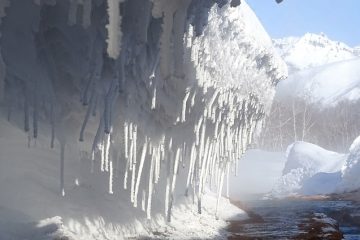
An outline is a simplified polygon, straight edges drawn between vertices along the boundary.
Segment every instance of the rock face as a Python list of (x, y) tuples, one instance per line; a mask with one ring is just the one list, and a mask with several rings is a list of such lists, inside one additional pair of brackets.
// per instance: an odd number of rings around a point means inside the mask
[(163, 211), (169, 222), (176, 197), (179, 193), (194, 196), (201, 214), (203, 193), (207, 184), (220, 196), (224, 182), (251, 141), (256, 130), (270, 107), (276, 84), (287, 75), (287, 68), (275, 52), (272, 43), (254, 14), (243, 0), (241, 4), (225, 1), (156, 0), (106, 1), (102, 0), (84, 1), (15, 1), (0, 1), (0, 5), (7, 15), (2, 14), (1, 43), (3, 65), (2, 98), (9, 120), (28, 133), (29, 147), (39, 136), (49, 139), (50, 146), (60, 149), (60, 193), (64, 196), (68, 188), (66, 174), (72, 163), (66, 163), (66, 151), (80, 148), (83, 157), (91, 165), (89, 171), (99, 173), (105, 181), (108, 194), (117, 196), (126, 194), (134, 207), (142, 207), (149, 219), (152, 215), (152, 206), (164, 206)]

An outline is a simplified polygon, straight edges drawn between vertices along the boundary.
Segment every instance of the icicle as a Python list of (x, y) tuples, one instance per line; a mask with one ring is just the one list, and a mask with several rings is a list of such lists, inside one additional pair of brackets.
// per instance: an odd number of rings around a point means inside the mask
[(195, 162), (196, 156), (195, 157), (196, 153), (196, 147), (194, 142), (191, 148), (190, 157), (190, 161), (188, 173), (186, 185), (186, 190), (185, 195), (188, 196), (188, 191), (190, 183), (191, 177), (193, 174), (193, 170)]
[(226, 197), (229, 198), (229, 188), (230, 184), (229, 180), (230, 172), (230, 167), (228, 163), (226, 171)]
[(205, 154), (202, 161), (200, 172), (199, 182), (198, 197), (198, 213), (201, 214), (201, 201), (202, 197), (203, 185), (205, 181), (204, 180), (204, 176), (206, 167), (207, 159), (208, 158), (207, 155), (209, 152), (209, 138), (207, 138), (204, 150)]
[(186, 120), (186, 109), (187, 101), (190, 95), (190, 88), (188, 88), (187, 90), (186, 88), (185, 96), (182, 103), (182, 109), (181, 122), (185, 122)]
[(168, 222), (171, 222), (171, 215), (172, 207), (174, 203), (174, 193), (176, 182), (176, 178), (179, 164), (180, 152), (180, 148), (177, 148), (173, 170), (172, 182), (171, 183), (171, 188), (170, 193), (171, 191), (169, 204), (168, 211)]
[(131, 180), (131, 202), (134, 203), (135, 199), (135, 177), (136, 173), (137, 155), (137, 125), (134, 125), (133, 130), (133, 146), (132, 163)]
[[(127, 160), (126, 169), (124, 177), (124, 189), (127, 189), (127, 183), (128, 175), (128, 171), (132, 171), (133, 152), (134, 144), (133, 140), (131, 140), (130, 141), (130, 147), (129, 156)], [(130, 126), (129, 130), (132, 129), (132, 125), (130, 122)], [(129, 135), (132, 136), (132, 132), (129, 131)], [(132, 137), (130, 138), (132, 139)]]
[(201, 116), (198, 122), (195, 126), (195, 138), (196, 136), (195, 142), (198, 147), (200, 140), (200, 128), (203, 120), (203, 116), (202, 118)]
[(153, 87), (153, 92), (151, 104), (151, 108), (152, 110), (156, 108), (156, 94), (157, 94), (156, 90), (157, 92), (156, 85), (155, 83)]
[(105, 142), (103, 138), (103, 136), (101, 142), (98, 146), (98, 148), (100, 152), (100, 160), (101, 158), (100, 168), (101, 172), (104, 172), (105, 168), (105, 150), (104, 152), (105, 146), (104, 147), (105, 143)]
[(205, 119), (202, 125), (201, 132), (200, 144), (199, 151), (199, 163), (201, 164), (204, 153), (205, 138), (206, 128), (206, 121)]
[(142, 192), (142, 198), (141, 207), (142, 211), (144, 211), (145, 213), (146, 209), (146, 192), (144, 189)]
[(170, 137), (168, 148), (168, 152), (167, 168), (167, 177), (166, 181), (165, 198), (165, 215), (167, 216), (167, 220), (169, 223), (171, 218), (170, 214), (170, 210), (171, 211), (169, 207), (170, 199), (171, 180), (172, 165), (173, 159), (172, 144), (172, 140)]
[(157, 147), (155, 150), (156, 157), (155, 172), (155, 181), (154, 179), (155, 184), (157, 184), (159, 180), (160, 176), (160, 166), (161, 162), (160, 164), (161, 158), (160, 147)]
[(145, 138), (145, 142), (142, 149), (141, 157), (139, 166), (138, 171), (136, 183), (134, 197), (134, 207), (137, 207), (137, 197), (140, 184), (141, 177), (146, 156), (148, 145), (148, 140), (146, 139)]
[(125, 150), (124, 148), (125, 152), (124, 150), (125, 154), (125, 159), (128, 159), (129, 156), (128, 151), (128, 134), (129, 136), (128, 132), (129, 134), (128, 124), (126, 121), (124, 124), (124, 142), (125, 140), (124, 146)]
[(117, 59), (120, 54), (122, 34), (121, 27), (122, 18), (120, 12), (120, 3), (124, 1), (125, 0), (107, 0), (108, 5), (108, 9), (109, 23), (106, 27), (108, 31), (108, 35), (107, 44), (108, 42), (107, 52), (110, 58)]
[(65, 143), (61, 142), (60, 145), (60, 176), (60, 188), (61, 194), (64, 198), (65, 195), (64, 184), (64, 169), (65, 153)]
[(113, 194), (113, 164), (112, 160), (110, 160), (109, 165), (109, 194)]
[(105, 171), (108, 172), (109, 170), (109, 159), (110, 155), (111, 139), (111, 133), (107, 134), (105, 134), (105, 138), (106, 138), (104, 142), (104, 161)]
[(150, 167), (149, 176), (149, 183), (148, 196), (147, 209), (146, 211), (147, 215), (147, 219), (151, 219), (151, 209), (152, 201), (153, 185), (153, 181), (154, 165), (155, 155), (152, 155)]

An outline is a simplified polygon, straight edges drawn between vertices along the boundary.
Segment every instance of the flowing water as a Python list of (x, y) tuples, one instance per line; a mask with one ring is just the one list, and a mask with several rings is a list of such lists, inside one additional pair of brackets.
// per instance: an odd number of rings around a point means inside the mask
[(262, 201), (256, 201), (246, 202), (246, 206), (255, 214), (253, 220), (247, 221), (237, 224), (231, 231), (235, 233), (238, 237), (233, 239), (274, 239), (278, 240), (285, 239), (292, 239), (302, 233), (306, 233), (298, 226), (310, 219), (312, 214), (317, 213), (322, 213), (335, 220), (339, 223), (340, 230), (344, 235), (344, 239), (349, 240), (360, 240), (360, 206), (350, 201), (310, 200), (264, 200)]

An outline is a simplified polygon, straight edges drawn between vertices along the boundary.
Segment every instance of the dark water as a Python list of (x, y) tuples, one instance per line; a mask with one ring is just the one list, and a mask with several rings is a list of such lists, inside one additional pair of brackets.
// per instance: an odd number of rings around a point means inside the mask
[(247, 207), (256, 214), (261, 216), (264, 221), (244, 223), (240, 225), (239, 233), (243, 236), (250, 237), (255, 237), (261, 239), (275, 239), (279, 240), (284, 239), (289, 239), (303, 232), (299, 228), (299, 224), (300, 224), (307, 220), (312, 213), (323, 213), (332, 218), (338, 221), (340, 228), (344, 235), (344, 239), (350, 240), (360, 240), (360, 227), (359, 223), (360, 215), (360, 206), (350, 201), (327, 201), (295, 200), (280, 200), (273, 201), (265, 200), (263, 201), (252, 201), (246, 203)]

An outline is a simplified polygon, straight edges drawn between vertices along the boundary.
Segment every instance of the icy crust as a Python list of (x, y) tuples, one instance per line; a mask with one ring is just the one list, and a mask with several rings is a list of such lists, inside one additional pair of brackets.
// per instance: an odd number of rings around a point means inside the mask
[[(127, 218), (134, 212), (150, 220), (161, 212), (168, 223), (175, 219), (173, 212), (179, 198), (185, 195), (193, 201), (199, 214), (203, 214), (206, 209), (206, 188), (210, 189), (217, 194), (216, 207), (212, 209), (217, 217), (221, 216), (221, 194), (230, 174), (236, 171), (238, 160), (252, 141), (255, 132), (268, 110), (273, 96), (275, 84), (286, 76), (286, 67), (271, 46), (271, 42), (254, 15), (244, 1), (239, 7), (231, 8), (228, 3), (219, 8), (216, 4), (211, 7), (203, 34), (196, 37), (188, 19), (199, 19), (194, 16), (187, 16), (190, 1), (175, 0), (169, 1), (108, 1), (98, 0), (93, 2), (72, 0), (49, 5), (46, 1), (12, 1), (2, 22), (2, 52), (7, 71), (4, 92), (4, 111), (9, 122), (24, 130), (22, 150), (27, 146), (36, 154), (41, 137), (48, 141), (49, 151), (56, 151), (59, 161), (51, 163), (52, 172), (48, 177), (59, 179), (58, 183), (47, 184), (46, 169), (39, 167), (39, 173), (29, 173), (24, 175), (33, 180), (32, 174), (39, 175), (42, 179), (36, 183), (53, 193), (51, 200), (64, 201), (64, 205), (70, 197), (86, 206), (82, 210), (89, 208), (103, 201), (108, 204), (106, 210), (99, 208), (89, 219), (100, 217), (103, 210), (118, 216), (116, 204), (106, 199), (116, 199), (119, 204), (126, 203)], [(61, 215), (66, 223), (71, 219), (62, 211), (49, 208), (50, 215), (43, 218)], [(79, 190), (76, 186), (98, 189), (94, 198)], [(23, 171), (26, 165), (22, 163), (16, 166)], [(17, 191), (15, 187), (6, 190), (13, 193)], [(19, 174), (14, 174), (13, 179), (15, 183)], [(45, 198), (36, 204), (44, 205)], [(116, 216), (106, 222), (117, 221)], [(38, 166), (44, 166), (39, 158)], [(82, 194), (92, 200), (84, 200)]]

